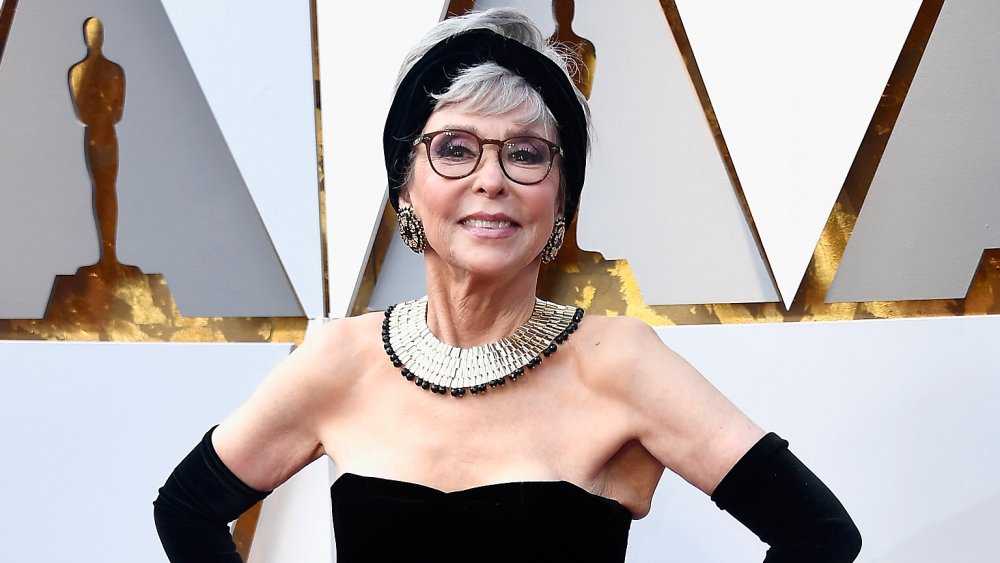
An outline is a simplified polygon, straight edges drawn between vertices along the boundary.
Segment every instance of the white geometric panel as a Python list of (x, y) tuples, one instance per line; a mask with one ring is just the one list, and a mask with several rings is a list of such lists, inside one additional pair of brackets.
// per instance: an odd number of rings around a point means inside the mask
[(388, 246), (384, 261), (368, 305), (369, 310), (383, 310), (394, 304), (404, 301), (418, 298), (427, 294), (426, 277), (423, 255), (417, 255), (404, 244), (399, 236), (392, 236)]
[(581, 248), (600, 251), (607, 259), (628, 258), (645, 302), (659, 304), (769, 302), (778, 298), (736, 195), (708, 123), (660, 4), (652, 0), (625, 4), (591, 3), (578, 5), (573, 30), (595, 43), (596, 69), (590, 103), (596, 136), (580, 206), (577, 237)]
[(265, 0), (207, 0), (192, 2), (185, 0), (161, 0), (219, 126), (307, 316), (314, 318), (323, 316), (322, 267), (320, 249), (319, 206), (315, 150), (316, 141), (310, 12), (308, 2), (288, 3)]
[[(17, 246), (12, 269), (4, 277), (20, 276), (20, 266), (34, 267), (32, 260), (52, 245), (68, 245), (77, 251), (58, 253), (60, 259), (46, 265), (44, 274), (71, 273), (92, 260), (68, 263), (69, 257), (84, 258), (79, 248), (96, 244), (91, 185), (82, 157), (84, 128), (73, 114), (66, 71), (87, 53), (82, 27), (87, 17), (96, 16), (104, 22), (104, 55), (125, 69), (125, 114), (116, 126), (119, 154), (117, 185), (118, 254), (122, 262), (137, 265), (147, 273), (163, 273), (181, 313), (186, 316), (297, 316), (303, 312), (230, 152), (161, 5), (120, 0), (68, 1), (22, 4), (14, 18), (11, 36), (4, 57), (0, 95), (7, 112), (2, 137), (14, 132), (0, 146), (16, 145), (4, 167), (3, 190), (17, 193), (19, 205), (6, 212), (30, 214), (49, 206), (58, 211), (1, 242), (0, 246)], [(39, 285), (47, 292), (51, 279)]]
[[(320, 57), (321, 94), (329, 265), (330, 316), (335, 319), (349, 314), (385, 202), (387, 182), (382, 147), (382, 133), (400, 63), (406, 53), (443, 15), (448, 0), (400, 1), (374, 4), (358, 2), (317, 2), (317, 11)], [(375, 5), (380, 6), (376, 14), (372, 12)], [(362, 33), (358, 26), (366, 26)]]
[(1000, 63), (1000, 40), (994, 27), (1000, 16), (1000, 4), (992, 0), (970, 0), (944, 3), (890, 137), (827, 297), (827, 302), (965, 298), (985, 248), (1000, 248), (1000, 160), (996, 156), (1000, 141), (1000, 83), (995, 71)]
[(795, 296), (820, 234), (835, 201), (919, 7), (920, 0), (809, 2), (790, 0), (763, 3), (734, 0), (677, 0), (677, 6), (738, 174), (785, 307)]
[[(93, 195), (83, 151), (83, 130), (72, 107), (67, 79), (68, 67), (84, 57), (82, 19), (74, 18), (64, 27), (55, 18), (39, 21), (39, 29), (32, 29), (33, 11), (45, 18), (45, 12), (24, 2), (14, 19), (0, 65), (0, 224), (0, 318), (40, 318), (44, 316), (55, 274), (74, 274), (79, 266), (96, 262), (100, 253), (92, 204)], [(38, 48), (37, 38), (43, 38), (45, 48)]]
[(184, 316), (299, 316), (303, 311), (239, 170), (161, 4), (106, 0), (106, 53), (124, 67), (127, 77), (125, 115), (117, 128), (120, 140), (119, 203), (119, 254), (123, 262), (136, 264), (148, 273), (163, 273), (180, 310)]
[(262, 507), (251, 550), (247, 563), (315, 562), (324, 563), (335, 561), (330, 490), (334, 468), (329, 457), (323, 456), (308, 465), (279, 487), (267, 498)]

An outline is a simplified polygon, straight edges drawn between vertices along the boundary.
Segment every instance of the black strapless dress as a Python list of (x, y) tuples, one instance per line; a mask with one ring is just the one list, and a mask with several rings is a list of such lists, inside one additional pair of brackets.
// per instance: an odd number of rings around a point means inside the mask
[(501, 483), (448, 493), (419, 484), (344, 473), (333, 483), (331, 493), (338, 563), (381, 562), (385, 561), (489, 563), (581, 561), (607, 563), (624, 563), (631, 513), (617, 501), (595, 495), (566, 481)]

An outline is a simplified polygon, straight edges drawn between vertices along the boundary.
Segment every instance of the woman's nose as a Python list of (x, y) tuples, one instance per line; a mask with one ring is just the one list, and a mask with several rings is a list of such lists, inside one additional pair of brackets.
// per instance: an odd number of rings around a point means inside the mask
[(475, 185), (477, 189), (493, 197), (497, 196), (505, 190), (507, 186), (507, 179), (500, 162), (500, 151), (498, 147), (488, 145), (483, 147), (483, 153), (478, 168), (475, 173)]

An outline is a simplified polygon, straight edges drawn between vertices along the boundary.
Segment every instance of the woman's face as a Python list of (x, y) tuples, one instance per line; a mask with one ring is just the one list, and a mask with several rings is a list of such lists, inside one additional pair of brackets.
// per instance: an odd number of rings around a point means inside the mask
[[(485, 145), (480, 163), (472, 174), (461, 179), (448, 179), (437, 174), (429, 165), (425, 145), (419, 145), (415, 157), (410, 181), (405, 188), (402, 199), (410, 203), (423, 223), (428, 243), (428, 258), (434, 255), (451, 265), (480, 275), (497, 276), (509, 275), (534, 263), (549, 237), (558, 209), (559, 161), (555, 162), (543, 181), (530, 185), (518, 184), (506, 177), (500, 166), (496, 145)], [(473, 133), (482, 139), (506, 139), (519, 136), (534, 136), (558, 142), (542, 122), (531, 125), (518, 124), (517, 111), (497, 116), (483, 116), (463, 111), (460, 106), (446, 106), (432, 113), (422, 132), (459, 129)]]

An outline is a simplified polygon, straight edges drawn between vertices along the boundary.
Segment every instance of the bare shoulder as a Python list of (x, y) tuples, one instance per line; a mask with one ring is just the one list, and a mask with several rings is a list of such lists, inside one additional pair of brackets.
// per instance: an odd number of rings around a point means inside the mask
[(348, 318), (330, 320), (309, 335), (300, 347), (304, 352), (328, 364), (351, 364), (359, 355), (368, 353), (380, 342), (379, 338), (383, 314), (376, 312)]
[(260, 490), (272, 489), (324, 452), (322, 430), (332, 413), (338, 412), (346, 399), (353, 374), (362, 369), (365, 356), (380, 352), (377, 313), (355, 318), (331, 321), (309, 333), (303, 343), (272, 371), (248, 400), (219, 425), (213, 436), (213, 442), (221, 458), (245, 483)]
[(311, 415), (321, 416), (339, 401), (357, 373), (364, 369), (366, 361), (378, 348), (378, 314), (370, 314), (352, 318), (332, 320), (309, 332), (303, 342), (267, 376), (243, 410), (248, 410), (254, 414), (263, 413), (279, 418), (278, 422), (284, 424), (309, 423)]
[(586, 364), (598, 369), (604, 376), (599, 378), (609, 386), (634, 384), (634, 378), (653, 373), (658, 377), (668, 377), (680, 370), (692, 369), (685, 360), (663, 343), (653, 328), (644, 322), (631, 317), (588, 315), (575, 336), (575, 344)]
[(581, 324), (577, 341), (582, 367), (591, 373), (587, 378), (598, 391), (615, 397), (627, 413), (632, 431), (644, 448), (666, 466), (706, 492), (711, 492), (728, 469), (764, 433), (689, 363), (663, 343), (656, 331), (640, 320), (620, 317), (604, 317), (593, 315)]
[(362, 365), (360, 356), (364, 354), (366, 349), (370, 350), (378, 341), (378, 314), (374, 313), (355, 317), (330, 320), (307, 334), (306, 338), (278, 368), (268, 377), (304, 384), (334, 385), (348, 377)]

